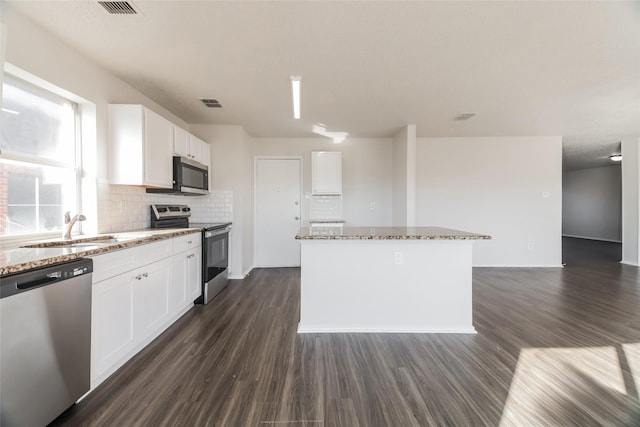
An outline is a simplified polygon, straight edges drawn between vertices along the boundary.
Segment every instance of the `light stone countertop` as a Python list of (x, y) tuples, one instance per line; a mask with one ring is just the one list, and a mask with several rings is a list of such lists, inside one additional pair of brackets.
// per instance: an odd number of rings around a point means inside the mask
[[(201, 232), (202, 228), (185, 228), (181, 229), (149, 229), (127, 232), (114, 233), (92, 236), (84, 236), (73, 239), (67, 242), (82, 245), (77, 247), (55, 247), (54, 245), (62, 243), (61, 239), (46, 241), (36, 241), (22, 244), (20, 248), (0, 251), (0, 276), (12, 274), (36, 268), (68, 261), (84, 257), (105, 253), (182, 235)], [(100, 239), (106, 240), (115, 239), (120, 240), (112, 243), (100, 242)], [(42, 247), (25, 247), (25, 245), (37, 245)]]
[(438, 227), (302, 227), (296, 237), (297, 240), (489, 240), (492, 236), (463, 231)]

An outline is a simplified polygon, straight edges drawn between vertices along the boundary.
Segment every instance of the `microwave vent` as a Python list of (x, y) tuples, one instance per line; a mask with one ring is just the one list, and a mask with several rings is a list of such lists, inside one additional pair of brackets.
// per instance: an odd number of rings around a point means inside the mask
[(120, 15), (127, 14), (136, 14), (138, 13), (134, 8), (130, 2), (124, 1), (99, 1), (98, 3), (104, 7), (110, 14), (116, 14)]

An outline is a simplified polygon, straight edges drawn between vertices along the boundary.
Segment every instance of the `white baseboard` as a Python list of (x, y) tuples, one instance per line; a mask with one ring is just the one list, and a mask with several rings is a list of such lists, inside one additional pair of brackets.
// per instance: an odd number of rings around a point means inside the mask
[(535, 265), (473, 265), (472, 268), (563, 268), (565, 264), (537, 264)]
[(478, 334), (474, 327), (466, 328), (421, 328), (417, 329), (409, 328), (405, 329), (399, 328), (392, 328), (388, 329), (384, 328), (372, 328), (350, 327), (343, 328), (333, 327), (311, 326), (306, 326), (299, 323), (297, 331), (299, 333), (393, 333), (397, 334), (402, 333), (410, 333), (414, 334), (418, 333), (422, 334), (427, 333), (445, 333), (449, 334), (453, 333), (460, 334)]
[(591, 237), (574, 235), (563, 234), (562, 237), (575, 238), (589, 240), (600, 241), (614, 243), (622, 243), (622, 241), (618, 240), (607, 239)]
[(619, 262), (622, 264), (629, 265), (631, 266), (640, 267), (640, 264), (628, 261), (623, 260)]
[(228, 276), (228, 279), (233, 280), (241, 280), (245, 278), (246, 278), (255, 267), (252, 265), (243, 272), (243, 273), (239, 275), (233, 274)]

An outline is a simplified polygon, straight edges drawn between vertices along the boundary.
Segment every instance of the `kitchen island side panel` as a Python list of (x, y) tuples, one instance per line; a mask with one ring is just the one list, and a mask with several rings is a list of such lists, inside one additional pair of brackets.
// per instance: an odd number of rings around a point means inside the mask
[(472, 240), (301, 240), (301, 311), (298, 333), (332, 332), (457, 333), (475, 333), (472, 323)]

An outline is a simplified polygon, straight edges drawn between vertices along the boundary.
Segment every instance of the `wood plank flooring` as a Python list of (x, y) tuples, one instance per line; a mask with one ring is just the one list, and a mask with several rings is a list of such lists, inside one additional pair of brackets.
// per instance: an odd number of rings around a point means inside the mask
[(57, 426), (285, 426), (297, 427), (470, 426), (640, 426), (640, 276), (638, 268), (622, 265), (609, 258), (597, 258), (591, 248), (581, 256), (579, 249), (565, 256), (565, 269), (501, 268), (474, 269), (474, 322), (478, 335), (422, 334), (296, 334), (299, 313), (299, 269), (257, 269), (243, 281), (235, 281), (210, 304), (194, 308), (100, 387), (52, 423)]

